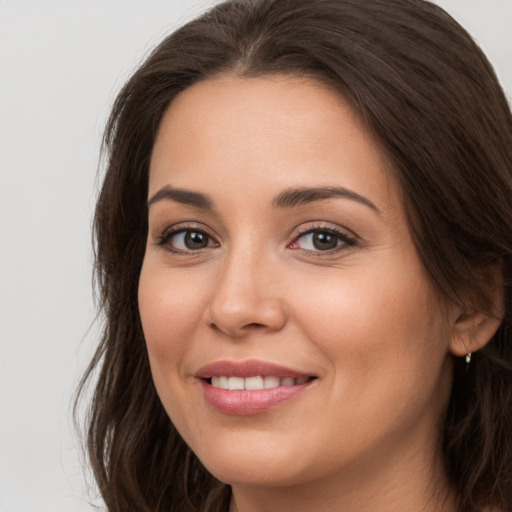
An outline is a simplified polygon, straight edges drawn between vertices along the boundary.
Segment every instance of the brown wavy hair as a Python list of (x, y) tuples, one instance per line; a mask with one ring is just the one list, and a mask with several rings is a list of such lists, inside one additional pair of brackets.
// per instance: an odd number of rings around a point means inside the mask
[(95, 274), (103, 328), (101, 341), (79, 389), (92, 379), (96, 384), (87, 417), (87, 450), (98, 488), (109, 512), (227, 511), (231, 489), (210, 475), (180, 437), (164, 411), (153, 385), (138, 309), (137, 291), (147, 234), (148, 163), (161, 117), (176, 95), (193, 84), (224, 73), (247, 77), (275, 74), (292, 74), (313, 78), (337, 90), (356, 109), (386, 151), (402, 194), (416, 247), (429, 274), (442, 295), (460, 305), (489, 311), (491, 301), (481, 272), (490, 264), (502, 264), (505, 313), (500, 329), (485, 347), (474, 355), (468, 372), (461, 360), (454, 358), (454, 380), (442, 436), (446, 467), (460, 498), (460, 512), (470, 512), (484, 509), (512, 511), (512, 355), (511, 330), (512, 294), (512, 119), (509, 105), (488, 60), (464, 29), (438, 6), (422, 0), (233, 0), (222, 3), (167, 37), (130, 78), (115, 101), (104, 139), (108, 162), (94, 218)]

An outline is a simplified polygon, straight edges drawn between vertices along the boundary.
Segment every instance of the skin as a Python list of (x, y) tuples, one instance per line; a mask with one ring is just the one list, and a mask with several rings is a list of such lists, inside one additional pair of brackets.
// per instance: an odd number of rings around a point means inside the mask
[[(466, 328), (459, 311), (437, 297), (411, 239), (399, 192), (380, 146), (346, 102), (338, 94), (310, 80), (283, 76), (248, 78), (225, 76), (195, 84), (177, 97), (164, 115), (152, 153), (148, 200), (166, 186), (208, 195), (213, 208), (202, 208), (168, 198), (150, 201), (147, 247), (139, 284), (139, 306), (154, 382), (165, 409), (182, 436), (210, 472), (233, 487), (232, 511), (394, 512), (398, 510), (455, 511), (455, 500), (443, 469), (438, 444), (441, 420), (449, 395), (451, 379), (451, 352), (461, 355), (485, 338)], [(210, 407), (194, 374), (201, 366), (219, 360), (245, 361), (251, 359), (273, 362), (318, 377), (304, 392), (271, 410), (251, 416), (225, 415)], [(351, 198), (331, 197), (289, 207), (276, 207), (271, 200), (290, 187), (346, 187), (375, 206)], [(349, 244), (334, 236), (337, 246), (328, 252), (314, 247), (312, 231), (336, 230), (353, 240)], [(205, 232), (206, 247), (197, 249), (184, 246), (184, 233), (165, 237), (171, 228)]]

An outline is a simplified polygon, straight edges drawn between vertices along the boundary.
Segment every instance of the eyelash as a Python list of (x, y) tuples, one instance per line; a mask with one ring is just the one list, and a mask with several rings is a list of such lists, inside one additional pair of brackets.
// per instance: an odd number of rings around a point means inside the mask
[(293, 250), (301, 250), (306, 254), (320, 257), (337, 253), (346, 250), (351, 247), (356, 245), (357, 241), (356, 237), (348, 235), (347, 233), (332, 227), (323, 225), (311, 226), (299, 231), (292, 242), (288, 246), (290, 249), (299, 240), (307, 235), (315, 233), (326, 233), (335, 236), (341, 243), (333, 249), (327, 250), (311, 250), (298, 248)]
[(205, 230), (192, 225), (183, 225), (176, 228), (171, 228), (165, 231), (157, 238), (156, 243), (157, 246), (166, 246), (165, 248), (169, 251), (176, 254), (188, 254), (201, 251), (198, 249), (196, 250), (192, 249), (184, 250), (173, 247), (169, 242), (173, 237), (179, 234), (184, 233), (196, 233), (204, 235), (208, 238), (208, 242), (214, 240)]
[[(315, 256), (323, 256), (337, 253), (348, 249), (357, 244), (357, 239), (340, 230), (324, 225), (319, 225), (300, 230), (293, 240), (287, 247), (296, 250), (300, 250), (304, 253)], [(173, 247), (169, 242), (174, 236), (183, 233), (196, 233), (201, 234), (207, 237), (209, 242), (213, 240), (217, 247), (218, 243), (204, 230), (192, 225), (187, 225), (169, 229), (165, 231), (156, 239), (156, 246), (165, 246), (168, 251), (177, 254), (186, 254), (197, 253), (205, 248), (184, 250)], [(335, 236), (341, 243), (334, 248), (329, 250), (316, 250), (297, 248), (293, 247), (299, 240), (305, 238), (308, 234), (325, 233)]]

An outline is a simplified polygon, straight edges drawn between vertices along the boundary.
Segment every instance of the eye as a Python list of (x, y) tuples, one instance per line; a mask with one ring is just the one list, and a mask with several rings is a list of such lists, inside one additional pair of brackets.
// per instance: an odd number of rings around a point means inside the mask
[(183, 228), (175, 231), (168, 231), (162, 235), (158, 241), (158, 245), (166, 246), (166, 247), (175, 252), (183, 252), (196, 251), (210, 247), (216, 247), (217, 245), (215, 241), (206, 233), (198, 229), (190, 228)]
[(334, 252), (355, 244), (356, 240), (346, 234), (331, 228), (327, 228), (323, 227), (310, 229), (300, 234), (292, 243), (289, 247), (293, 249), (301, 249), (310, 252)]

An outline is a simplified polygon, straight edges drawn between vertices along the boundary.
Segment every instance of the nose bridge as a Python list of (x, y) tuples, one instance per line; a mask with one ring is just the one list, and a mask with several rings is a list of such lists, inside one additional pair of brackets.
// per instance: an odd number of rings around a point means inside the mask
[(209, 306), (209, 320), (211, 325), (231, 336), (242, 336), (256, 328), (270, 330), (279, 330), (285, 322), (283, 306), (279, 293), (278, 283), (275, 279), (277, 272), (276, 263), (264, 249), (261, 244), (257, 244), (254, 240), (245, 239), (232, 246), (226, 253), (219, 267), (216, 284)]

